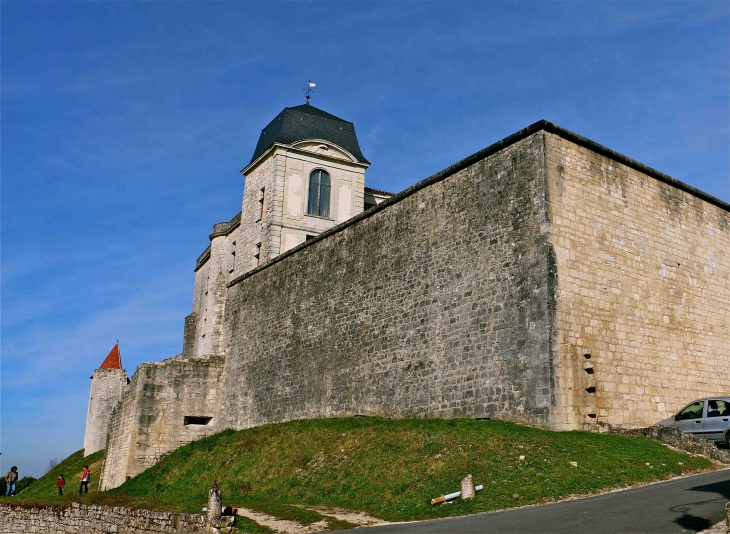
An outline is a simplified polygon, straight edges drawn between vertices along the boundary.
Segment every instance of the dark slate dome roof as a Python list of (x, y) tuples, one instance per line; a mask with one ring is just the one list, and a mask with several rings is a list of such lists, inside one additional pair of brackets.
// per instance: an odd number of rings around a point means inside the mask
[(352, 154), (359, 163), (369, 164), (361, 152), (353, 124), (308, 104), (304, 104), (296, 107), (286, 108), (263, 129), (252, 158), (251, 163), (276, 142), (288, 144), (307, 139), (319, 139), (331, 142), (343, 148)]

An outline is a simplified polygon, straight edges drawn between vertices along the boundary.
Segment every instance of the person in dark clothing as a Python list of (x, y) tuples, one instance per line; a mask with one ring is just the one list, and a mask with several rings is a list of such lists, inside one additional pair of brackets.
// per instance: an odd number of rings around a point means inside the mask
[(85, 493), (88, 494), (88, 485), (90, 478), (90, 471), (88, 465), (85, 465), (81, 476), (81, 480), (79, 490), (79, 494), (82, 494), (82, 489), (85, 490)]
[(63, 474), (60, 474), (58, 478), (56, 485), (58, 489), (58, 495), (61, 496), (63, 495), (63, 489), (65, 486), (65, 480)]

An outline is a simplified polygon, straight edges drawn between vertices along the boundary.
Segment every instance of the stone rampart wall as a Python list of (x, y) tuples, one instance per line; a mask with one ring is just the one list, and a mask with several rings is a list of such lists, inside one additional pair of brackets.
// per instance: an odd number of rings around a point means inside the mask
[[(113, 417), (101, 488), (113, 488), (186, 442), (226, 428), (237, 429), (300, 418), (361, 414), (394, 417), (493, 417), (560, 429), (589, 428), (600, 422), (621, 426), (648, 426), (695, 398), (730, 391), (730, 259), (730, 223), (727, 205), (659, 173), (548, 123), (541, 121), (413, 187), (379, 206), (235, 279), (225, 290), (223, 321), (220, 330), (220, 357), (176, 358), (140, 367)], [(208, 426), (192, 428), (183, 425), (184, 415), (213, 416)], [(222, 265), (225, 251), (220, 248), (212, 263)], [(196, 305), (198, 333), (203, 309)]]
[(551, 225), (558, 265), (558, 331), (556, 369), (556, 407), (554, 415), (559, 428), (574, 428), (602, 422), (617, 426), (649, 426), (671, 415), (695, 398), (730, 393), (730, 213), (717, 203), (712, 203), (555, 134), (546, 134)]
[(238, 281), (229, 289), (224, 329), (229, 337), (218, 428), (243, 428), (274, 421), (352, 414), (375, 414), (394, 417), (495, 417), (542, 425), (548, 424), (551, 401), (551, 343), (553, 298), (551, 284), (553, 275), (552, 250), (545, 230), (544, 142), (540, 131), (444, 179), (423, 187), (374, 213)]
[[(121, 485), (128, 476), (135, 476), (154, 464), (163, 456), (185, 444), (212, 434), (216, 421), (220, 387), (220, 379), (224, 360), (223, 356), (187, 357), (178, 356), (161, 362), (143, 364), (139, 366), (112, 417), (109, 440), (100, 480), (100, 489), (109, 489)], [(190, 417), (201, 417), (212, 418), (205, 424)]]
[(178, 514), (120, 507), (111, 507), (73, 503), (69, 506), (61, 509), (34, 507), (28, 508), (17, 505), (0, 505), (0, 534), (23, 534), (27, 533), (48, 534), (100, 534), (105, 533), (128, 534), (167, 533), (196, 533), (205, 532), (205, 516), (197, 514)]

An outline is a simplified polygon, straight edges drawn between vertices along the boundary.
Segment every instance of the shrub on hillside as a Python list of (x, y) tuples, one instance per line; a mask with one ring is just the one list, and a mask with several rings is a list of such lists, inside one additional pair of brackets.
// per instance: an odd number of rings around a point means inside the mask
[[(17, 494), (28, 487), (34, 483), (37, 479), (31, 476), (27, 476), (20, 479), (16, 484), (16, 489), (15, 494)], [(4, 496), (7, 490), (7, 484), (3, 476), (0, 480), (0, 495)]]

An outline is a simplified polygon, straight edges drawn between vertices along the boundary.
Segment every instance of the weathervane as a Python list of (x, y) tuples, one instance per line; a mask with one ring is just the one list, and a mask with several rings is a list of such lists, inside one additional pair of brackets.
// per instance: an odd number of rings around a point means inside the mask
[(310, 98), (313, 93), (313, 88), (317, 85), (310, 80), (309, 82), (308, 80), (308, 88), (304, 89), (306, 100), (306, 104), (309, 104), (309, 100)]

